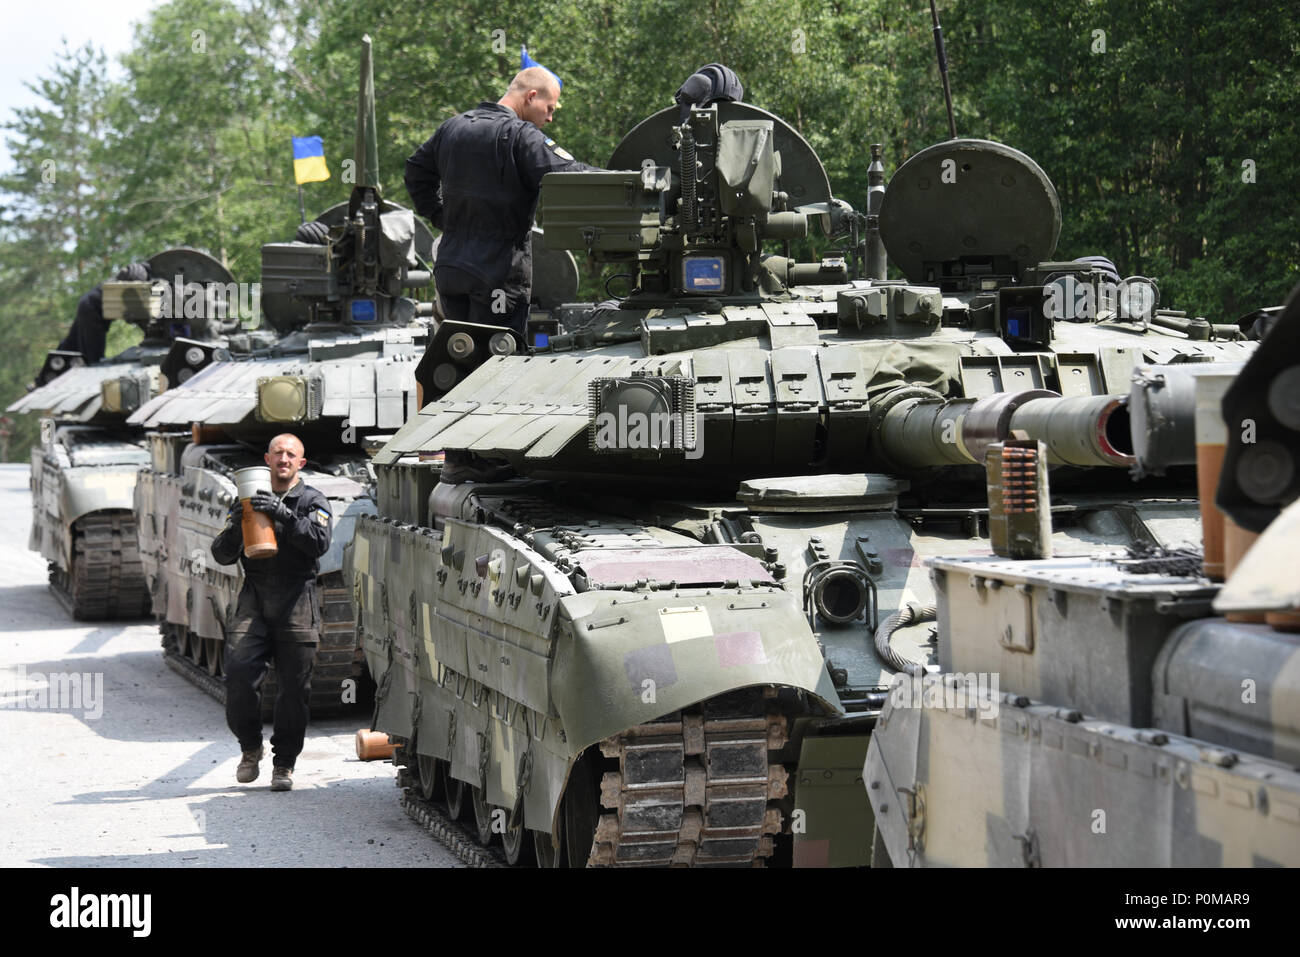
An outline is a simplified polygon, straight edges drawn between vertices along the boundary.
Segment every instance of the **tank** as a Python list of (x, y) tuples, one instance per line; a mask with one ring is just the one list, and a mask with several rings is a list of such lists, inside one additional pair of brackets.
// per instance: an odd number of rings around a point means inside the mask
[(148, 260), (152, 281), (103, 283), (104, 319), (124, 319), (144, 330), (141, 342), (98, 363), (87, 365), (79, 353), (51, 351), (39, 378), (54, 377), (9, 406), (8, 411), (41, 415), (41, 445), (31, 450), (33, 519), (29, 547), (48, 561), (51, 590), (75, 618), (89, 620), (147, 617), (151, 603), (138, 551), (132, 500), (137, 472), (150, 458), (144, 430), (127, 422), (128, 416), (157, 393), (179, 384), (224, 353), (225, 338), (239, 326), (236, 285), (230, 273), (215, 259), (195, 249), (179, 248), (162, 251)]
[(1205, 368), (1195, 383), (1195, 434), (1203, 489), (1204, 552), (1085, 551), (1049, 558), (935, 558), (929, 562), (938, 595), (937, 672), (899, 679), (878, 721), (862, 774), (876, 820), (876, 864), (883, 866), (1202, 867), (1295, 866), (1300, 863), (1300, 687), (1300, 595), (1288, 556), (1300, 531), (1300, 417), (1296, 413), (1300, 376), (1300, 293), (1292, 292), (1282, 317), (1241, 372)]
[[(236, 496), (235, 471), (260, 464), (270, 438), (291, 431), (304, 441), (308, 460), (301, 477), (329, 498), (333, 514), (332, 547), (319, 561), (323, 627), (312, 680), (311, 707), (314, 713), (342, 710), (365, 699), (368, 681), (356, 641), (350, 589), (341, 576), (341, 553), (359, 516), (375, 511), (368, 449), (378, 436), (392, 435), (417, 408), (414, 369), (426, 341), (432, 304), (412, 297), (428, 283), (433, 236), (411, 211), (383, 199), (378, 181), (370, 38), (362, 42), (354, 183), (349, 200), (328, 209), (298, 232), (307, 239), (262, 246), (261, 301), (264, 328), (260, 338), (232, 337), (230, 355), (132, 413), (130, 424), (148, 433), (152, 449), (134, 493), (140, 553), (169, 665), (223, 701), (224, 641), (242, 583), (242, 567), (217, 565), (209, 548)], [(264, 711), (274, 702), (274, 670), (263, 687)]]
[[(1193, 441), (1174, 442), (1134, 480), (1138, 458), (1129, 393), (1135, 366), (1244, 361), (1254, 347), (1235, 331), (1153, 308), (1156, 283), (1136, 277), (1121, 290), (1108, 261), (1054, 262), (1061, 210), (1049, 178), (1029, 157), (998, 143), (958, 139), (923, 151), (901, 166), (865, 216), (836, 197), (811, 146), (782, 118), (737, 100), (655, 113), (626, 134), (602, 172), (551, 174), (542, 183), (546, 243), (625, 266), (606, 303), (570, 304), (531, 318), (524, 343), (495, 327), (442, 323), (416, 371), (426, 405), (375, 455), (379, 514), (360, 519), (347, 560), (366, 657), (378, 684), (374, 728), (394, 737), (414, 805), (468, 818), (483, 844), (500, 839), (506, 861), (556, 866), (838, 866), (870, 862), (875, 820), (862, 783), (863, 759), (895, 675), (936, 663), (929, 632), (935, 594), (922, 561), (933, 554), (988, 555), (992, 549), (983, 456), (1005, 439), (1043, 440), (1055, 485), (1046, 539), (1060, 550), (1176, 538), (1197, 521)], [(814, 261), (797, 261), (789, 252), (817, 226), (837, 244)], [(468, 466), (441, 471), (441, 455), (455, 452)], [(904, 278), (883, 278), (885, 249)], [(1152, 414), (1182, 415), (1156, 399)]]

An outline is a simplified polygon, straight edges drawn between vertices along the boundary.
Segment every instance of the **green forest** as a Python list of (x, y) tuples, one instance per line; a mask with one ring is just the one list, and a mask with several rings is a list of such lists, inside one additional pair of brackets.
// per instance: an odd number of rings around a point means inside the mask
[[(577, 158), (603, 165), (622, 135), (646, 115), (671, 104), (676, 87), (700, 65), (717, 60), (735, 69), (745, 86), (745, 99), (791, 121), (820, 154), (838, 197), (865, 209), (871, 143), (883, 143), (886, 171), (949, 133), (926, 0), (618, 0), (395, 2), (391, 0), (171, 0), (140, 22), (117, 70), (97, 48), (66, 49), (46, 75), (30, 79), (43, 102), (0, 119), (13, 161), (0, 175), (0, 391), (5, 404), (18, 397), (70, 323), (78, 296), (127, 263), (174, 245), (194, 245), (223, 260), (241, 282), (257, 281), (262, 242), (289, 240), (300, 218), (289, 137), (320, 134), (333, 179), (305, 186), (308, 217), (347, 197), (339, 172), (353, 146), (359, 37), (373, 37), (382, 184), (390, 200), (408, 202), (401, 180), (405, 158), (445, 119), (483, 99), (496, 100), (518, 67), (520, 46), (563, 78), (562, 108), (547, 132)], [(1057, 259), (1104, 253), (1126, 274), (1157, 278), (1162, 302), (1220, 322), (1280, 301), (1300, 277), (1300, 131), (1300, 6), (1236, 4), (1220, 0), (946, 0), (940, 3), (958, 136), (995, 139), (1025, 151), (1048, 173), (1060, 193), (1063, 221)], [(23, 461), (38, 424), (20, 417), (8, 458)], [(109, 356), (134, 341), (139, 332), (119, 322), (109, 334)]]

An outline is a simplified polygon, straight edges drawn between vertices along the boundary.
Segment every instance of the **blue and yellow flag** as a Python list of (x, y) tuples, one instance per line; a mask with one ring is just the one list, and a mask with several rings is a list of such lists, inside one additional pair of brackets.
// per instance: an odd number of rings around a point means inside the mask
[(306, 137), (292, 137), (295, 180), (298, 185), (327, 180), (331, 177), (324, 158), (322, 140), (320, 136), (308, 136)]

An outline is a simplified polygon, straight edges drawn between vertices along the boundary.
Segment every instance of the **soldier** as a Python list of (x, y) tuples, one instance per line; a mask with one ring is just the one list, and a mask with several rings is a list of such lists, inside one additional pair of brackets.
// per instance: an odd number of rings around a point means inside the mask
[(532, 268), (530, 237), (543, 174), (555, 171), (590, 171), (598, 169), (576, 161), (540, 131), (553, 117), (561, 91), (558, 78), (542, 66), (521, 69), (497, 103), (485, 101), (473, 109), (448, 120), (406, 162), (405, 182), (416, 211), (442, 230), (434, 271), (439, 298), (446, 319), (494, 325), (507, 325), (522, 335), (525, 331), (531, 290)]
[[(56, 348), (61, 351), (79, 352), (87, 365), (94, 365), (104, 357), (109, 321), (104, 319), (102, 283), (82, 296), (78, 302), (72, 326)], [(151, 278), (149, 262), (135, 262), (119, 270), (115, 276), (116, 281), (146, 281)], [(30, 389), (43, 386), (59, 374), (47, 371), (38, 375)]]
[(271, 470), (271, 493), (260, 492), (251, 499), (252, 508), (272, 517), (279, 547), (276, 555), (258, 560), (242, 557), (241, 502), (232, 506), (227, 524), (210, 547), (216, 561), (225, 565), (241, 559), (245, 578), (239, 597), (234, 624), (228, 636), (226, 660), (227, 723), (238, 739), (243, 755), (236, 774), (238, 783), (249, 783), (257, 779), (263, 750), (259, 690), (274, 657), (278, 684), (274, 710), (272, 790), (291, 790), (293, 766), (302, 749), (309, 716), (310, 679), (320, 631), (320, 614), (316, 583), (320, 557), (330, 548), (331, 512), (325, 495), (300, 481), (299, 472), (306, 462), (303, 443), (294, 434), (284, 433), (273, 438), (264, 457)]

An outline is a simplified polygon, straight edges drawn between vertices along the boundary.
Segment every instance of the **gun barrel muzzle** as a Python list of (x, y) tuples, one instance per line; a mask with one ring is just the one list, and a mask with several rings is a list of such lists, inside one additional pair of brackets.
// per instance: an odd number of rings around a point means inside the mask
[(945, 400), (936, 395), (912, 395), (890, 405), (878, 423), (877, 438), (880, 450), (887, 462), (905, 470), (951, 465), (982, 464), (988, 446), (1009, 438), (1014, 430), (1045, 443), (1049, 464), (1097, 467), (1129, 467), (1136, 461), (1126, 396), (1063, 396), (1040, 389), (1015, 393), (998, 393), (978, 399), (961, 398)]

